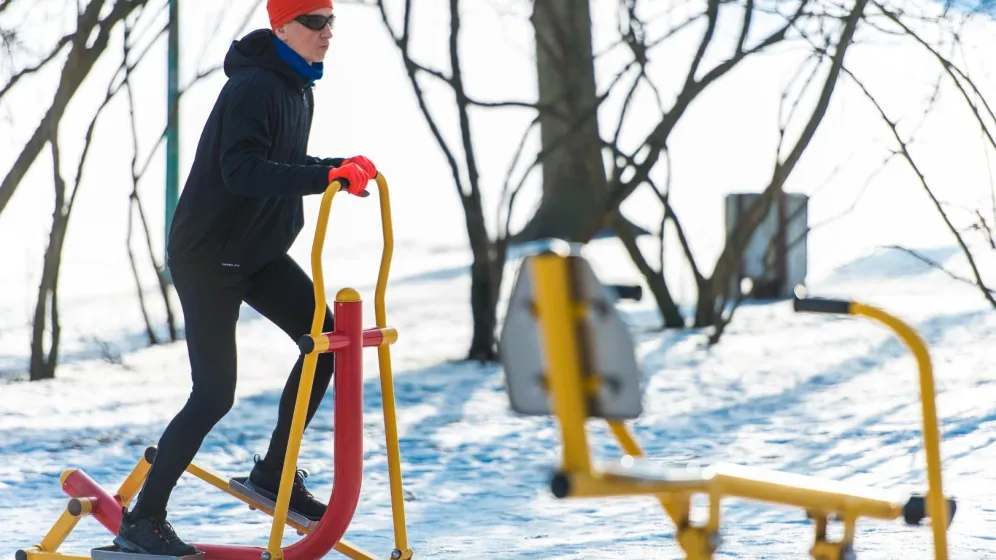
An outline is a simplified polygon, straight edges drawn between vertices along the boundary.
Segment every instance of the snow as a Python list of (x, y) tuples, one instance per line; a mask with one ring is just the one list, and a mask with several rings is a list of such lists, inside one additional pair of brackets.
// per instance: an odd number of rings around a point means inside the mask
[[(470, 338), (468, 254), (462, 213), (446, 164), (429, 135), (377, 13), (343, 2), (336, 40), (318, 96), (312, 154), (366, 154), (377, 163), (391, 182), (396, 241), (386, 316), (401, 336), (392, 349), (410, 545), (418, 558), (486, 557), (536, 559), (679, 557), (671, 524), (652, 498), (557, 501), (548, 490), (548, 476), (558, 460), (557, 430), (551, 418), (520, 417), (509, 410), (501, 366), (461, 363)], [(0, 526), (0, 555), (38, 543), (66, 505), (57, 480), (64, 468), (81, 468), (107, 488), (115, 488), (186, 400), (190, 385), (184, 341), (148, 347), (125, 249), (128, 165), (112, 137), (127, 123), (120, 99), (101, 124), (68, 236), (60, 286), (63, 344), (57, 380), (26, 383), (31, 318), (52, 203), (49, 157), (44, 152), (0, 218)], [(916, 363), (889, 331), (865, 319), (794, 314), (788, 301), (741, 306), (721, 343), (710, 348), (699, 331), (659, 332), (652, 300), (618, 306), (634, 333), (645, 378), (644, 414), (632, 427), (652, 462), (695, 465), (726, 461), (870, 485), (902, 493), (925, 490)], [(794, 174), (788, 190), (811, 194), (810, 222), (820, 225), (860, 199), (854, 211), (815, 229), (809, 238), (810, 293), (877, 304), (912, 324), (928, 343), (935, 366), (946, 492), (960, 500), (949, 538), (952, 559), (996, 558), (996, 475), (985, 469), (996, 461), (996, 379), (989, 373), (996, 350), (996, 315), (977, 290), (885, 245), (901, 243), (968, 279), (966, 262), (908, 169), (893, 162), (866, 190), (863, 182), (893, 147), (878, 119), (850, 86), (840, 87), (811, 150)], [(722, 243), (722, 195), (765, 185), (770, 173), (778, 94), (801, 52), (773, 54), (746, 65), (695, 104), (671, 139), (675, 206), (706, 274)], [(225, 477), (244, 475), (269, 439), (283, 382), (297, 352), (294, 342), (246, 307), (239, 325), (239, 385), (236, 405), (208, 437), (195, 461)], [(992, 181), (974, 122), (949, 85), (912, 149), (961, 228), (967, 224), (967, 208), (988, 207)], [(467, 73), (471, 95), (484, 101), (533, 97), (531, 74), (531, 34), (521, 12), (496, 16), (496, 5), (474, 2), (464, 14)], [(350, 285), (365, 295), (367, 324), (373, 325), (372, 296), (380, 249), (376, 195), (365, 200), (336, 198), (324, 260), (328, 295)], [(269, 518), (186, 475), (174, 491), (168, 514), (180, 535), (190, 541), (263, 545), (269, 534)], [(724, 503), (722, 558), (805, 558), (813, 530), (800, 511), (742, 501)], [(365, 474), (361, 501), (346, 538), (385, 557), (393, 547), (376, 356), (370, 351), (365, 360)], [(864, 44), (848, 64), (886, 102), (893, 118), (914, 127), (937, 68), (903, 46)], [(473, 112), (489, 219), (508, 164), (531, 112)], [(862, 520), (856, 543), (860, 559), (932, 558), (930, 528)], [(36, 123), (48, 75), (4, 99), (0, 167), (7, 168)], [(319, 497), (331, 491), (332, 412), (329, 398), (306, 435), (300, 464)], [(149, 61), (135, 78), (145, 87), (138, 104), (145, 151), (163, 124), (164, 56)], [(185, 177), (202, 122), (221, 83), (216, 75), (184, 96), (180, 170)], [(196, 72), (202, 36), (225, 11), (220, 3), (184, 4), (184, 77)], [(586, 250), (604, 282), (639, 282), (639, 276), (617, 241), (598, 240)], [(445, 32), (424, 15), (446, 7), (427, 2), (417, 18), (418, 55), (427, 65), (446, 68)], [(694, 300), (694, 289), (673, 239), (666, 252), (668, 281), (683, 306)], [(153, 224), (153, 247), (161, 248), (161, 177), (154, 171), (140, 189)], [(62, 548), (80, 553), (108, 543), (109, 533), (85, 518)], [(988, 59), (991, 25), (965, 29), (965, 65), (976, 68)], [(623, 208), (629, 218), (654, 230), (659, 219), (651, 194), (640, 191)], [(651, 73), (665, 81), (682, 79), (671, 70), (697, 38), (693, 32), (663, 54)], [(612, 40), (615, 3), (593, 3), (597, 51)], [(604, 424), (590, 423), (593, 448), (600, 459), (619, 457)], [(142, 283), (160, 337), (166, 336), (163, 305), (148, 273)], [(310, 200), (306, 229), (291, 253), (307, 264), (317, 202)], [(89, 105), (72, 107), (62, 130), (70, 140), (88, 123)], [(82, 96), (91, 105), (117, 62), (101, 65)], [(451, 138), (446, 92), (427, 82), (427, 91)], [(979, 247), (984, 279), (996, 284), (995, 251)], [(217, 37), (200, 68), (212, 64), (228, 45)], [(528, 214), (533, 179), (516, 214), (513, 226)], [(616, 73), (608, 56), (598, 71), (602, 83)], [(972, 76), (986, 92), (992, 85), (978, 71)], [(340, 75), (349, 88), (326, 85)], [(260, 9), (250, 25), (266, 24)], [(161, 150), (150, 168), (162, 169)], [(236, 18), (220, 17), (225, 31)], [(131, 241), (141, 256), (145, 241)]]
[[(884, 328), (867, 320), (792, 313), (790, 302), (752, 303), (741, 308), (721, 344), (709, 348), (698, 331), (660, 333), (652, 329), (653, 305), (646, 301), (619, 305), (637, 337), (637, 354), (646, 373), (645, 414), (632, 425), (651, 462), (698, 465), (724, 461), (814, 475), (907, 493), (926, 489), (916, 371), (911, 354)], [(677, 555), (670, 523), (651, 498), (556, 501), (548, 492), (548, 477), (558, 458), (557, 430), (550, 418), (522, 417), (509, 410), (501, 368), (455, 362), (471, 324), (463, 299), (449, 296), (469, 288), (466, 272), (451, 273), (457, 254), (418, 271), (412, 262), (434, 263), (428, 251), (399, 252), (399, 266), (412, 272), (395, 276), (388, 291), (388, 319), (401, 333), (392, 349), (405, 487), (412, 499), (406, 503), (409, 539), (417, 557), (444, 558), (473, 553), (512, 558), (646, 557), (653, 552)], [(68, 361), (54, 382), (9, 382), (0, 389), (0, 504), (0, 548), (8, 552), (38, 541), (65, 505), (57, 477), (67, 467), (81, 468), (102, 484), (115, 488), (185, 400), (189, 385), (183, 342), (119, 352), (117, 363), (82, 356)], [(959, 499), (958, 515), (950, 531), (951, 558), (982, 558), (996, 553), (988, 527), (996, 521), (996, 478), (985, 469), (996, 457), (996, 382), (987, 373), (996, 335), (996, 316), (976, 291), (907, 256), (888, 251), (872, 255), (809, 287), (815, 294), (851, 297), (886, 308), (910, 322), (929, 344), (935, 367), (943, 441), (945, 490)], [(285, 372), (294, 359), (294, 345), (266, 321), (247, 313), (240, 322), (240, 379), (237, 405), (207, 438), (195, 461), (225, 477), (246, 474), (254, 454), (265, 450)], [(186, 474), (174, 492), (169, 515), (181, 536), (190, 541), (266, 544), (270, 519)], [(384, 556), (393, 546), (376, 354), (368, 351), (365, 364), (365, 477), (361, 502), (346, 538)], [(733, 500), (724, 503), (722, 558), (798, 558), (807, 552), (811, 528), (798, 510)], [(931, 558), (930, 528), (907, 528), (898, 523), (861, 521), (857, 541), (859, 558)], [(318, 496), (331, 491), (331, 406), (324, 404), (307, 434), (300, 463)], [(81, 522), (63, 549), (82, 551), (108, 543), (107, 531), (91, 520)], [(587, 252), (596, 269), (613, 268), (624, 255), (612, 239), (592, 243)], [(620, 456), (603, 423), (589, 424), (595, 454), (604, 460)], [(369, 302), (372, 286), (357, 284)], [(957, 256), (947, 266), (959, 270)]]

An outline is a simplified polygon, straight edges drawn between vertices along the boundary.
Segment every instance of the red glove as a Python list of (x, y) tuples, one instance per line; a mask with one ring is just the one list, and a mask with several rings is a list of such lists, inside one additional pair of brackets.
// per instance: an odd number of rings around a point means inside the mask
[(370, 177), (361, 167), (354, 163), (344, 163), (339, 168), (330, 168), (328, 177), (330, 184), (336, 180), (343, 180), (349, 194), (358, 195), (365, 191), (368, 182)]
[(344, 159), (343, 163), (346, 164), (351, 163), (355, 164), (365, 171), (371, 180), (375, 179), (378, 173), (376, 168), (372, 162), (364, 156), (360, 155)]

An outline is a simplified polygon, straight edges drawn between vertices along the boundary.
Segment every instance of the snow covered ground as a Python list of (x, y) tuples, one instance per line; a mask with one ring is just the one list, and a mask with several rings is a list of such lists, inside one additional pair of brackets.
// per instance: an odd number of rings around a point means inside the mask
[[(686, 464), (731, 461), (876, 485), (905, 492), (925, 489), (915, 362), (886, 329), (863, 319), (793, 314), (789, 302), (744, 305), (719, 346), (707, 348), (698, 332), (655, 332), (653, 305), (646, 301), (620, 304), (637, 337), (639, 357), (646, 373), (645, 415), (634, 424), (636, 435), (654, 461)], [(464, 253), (413, 246), (398, 249), (388, 297), (388, 320), (402, 335), (393, 349), (405, 486), (412, 498), (406, 503), (410, 543), (418, 558), (678, 558), (671, 525), (652, 499), (558, 501), (548, 494), (548, 475), (558, 456), (557, 434), (550, 419), (517, 416), (509, 410), (500, 367), (454, 363), (466, 346), (470, 322), (464, 296), (469, 284)], [(185, 400), (190, 383), (183, 342), (138, 350), (133, 295), (125, 293), (103, 301), (65, 303), (67, 318), (92, 316), (90, 330), (69, 335), (67, 361), (54, 382), (28, 383), (13, 380), (26, 369), (25, 329), (6, 321), (0, 345), (4, 378), (0, 390), (0, 554), (38, 542), (66, 504), (57, 479), (65, 468), (80, 467), (105, 486), (115, 488)], [(990, 372), (996, 353), (996, 315), (974, 289), (897, 252), (880, 250), (809, 284), (814, 295), (853, 297), (886, 308), (912, 323), (931, 346), (936, 372), (946, 490), (959, 498), (958, 514), (949, 536), (953, 559), (995, 558), (996, 476), (985, 469), (996, 461), (996, 381)], [(247, 309), (240, 325), (240, 384), (237, 404), (206, 441), (195, 461), (226, 476), (246, 474), (254, 453), (265, 450), (285, 374), (297, 350), (281, 333)], [(186, 540), (265, 545), (270, 519), (187, 475), (174, 492), (168, 515)], [(731, 500), (725, 505), (723, 558), (806, 558), (812, 529), (799, 511)], [(366, 473), (360, 505), (346, 538), (385, 557), (392, 549), (389, 500), (375, 352), (368, 352), (365, 389)], [(898, 523), (861, 522), (856, 546), (861, 559), (932, 558), (930, 528), (907, 528)], [(331, 488), (332, 408), (324, 405), (306, 437), (301, 461), (317, 494), (327, 496)], [(602, 279), (627, 277), (630, 266), (615, 240), (590, 245), (589, 256)], [(62, 548), (80, 553), (109, 542), (109, 534), (93, 520), (84, 520)], [(375, 261), (342, 279), (371, 300)], [(592, 423), (593, 443), (602, 458), (618, 454), (603, 426)], [(943, 247), (930, 255), (963, 274), (962, 258)], [(329, 284), (330, 296), (345, 283)]]
[[(553, 421), (510, 413), (500, 367), (459, 363), (470, 339), (464, 220), (447, 166), (425, 128), (402, 67), (376, 12), (346, 3), (320, 95), (310, 151), (317, 155), (369, 155), (392, 181), (397, 245), (388, 298), (388, 321), (401, 332), (393, 350), (410, 541), (417, 558), (583, 559), (679, 557), (670, 523), (651, 498), (562, 502), (550, 497), (547, 476), (559, 457)], [(101, 123), (67, 241), (59, 292), (64, 334), (57, 380), (26, 384), (29, 328), (52, 210), (51, 173), (44, 154), (0, 218), (0, 556), (39, 541), (66, 504), (57, 479), (65, 468), (80, 467), (105, 486), (115, 488), (184, 402), (190, 387), (184, 342), (147, 348), (125, 251), (125, 222), (131, 176), (116, 138), (126, 114), (121, 106)], [(633, 428), (653, 460), (686, 464), (731, 461), (911, 491), (925, 488), (915, 362), (886, 329), (867, 320), (793, 314), (789, 302), (745, 305), (718, 346), (709, 349), (698, 331), (657, 333), (652, 301), (620, 305), (635, 333), (646, 378), (645, 414)], [(960, 499), (949, 540), (953, 559), (996, 559), (996, 476), (984, 469), (996, 461), (996, 378), (990, 372), (996, 349), (996, 316), (977, 291), (898, 251), (872, 250), (895, 242), (914, 247), (966, 278), (965, 266), (931, 203), (906, 167), (892, 164), (866, 190), (862, 186), (894, 144), (858, 91), (840, 87), (813, 146), (814, 156), (803, 159), (787, 190), (812, 194), (809, 243), (810, 291), (816, 295), (852, 297), (884, 307), (913, 324), (932, 347), (944, 441), (945, 489)], [(780, 88), (796, 66), (773, 56), (727, 78), (725, 89), (692, 108), (671, 140), (675, 204), (701, 264), (711, 262), (722, 246), (722, 197), (733, 191), (755, 191), (769, 179)], [(281, 388), (297, 347), (278, 330), (246, 308), (240, 327), (240, 373), (237, 405), (208, 438), (196, 461), (224, 475), (244, 475), (269, 438)], [(496, 2), (474, 2), (464, 15), (466, 75), (475, 99), (533, 99), (532, 76), (532, 33), (523, 14), (499, 16)], [(978, 126), (949, 87), (913, 149), (948, 208), (989, 208), (991, 166), (977, 144)], [(181, 536), (190, 541), (264, 544), (270, 519), (187, 476), (174, 492), (169, 515)], [(725, 510), (723, 558), (805, 558), (812, 530), (797, 511), (732, 501)], [(386, 557), (393, 546), (375, 353), (366, 360), (366, 471), (362, 499), (347, 538)], [(378, 216), (376, 205), (350, 201), (336, 207), (326, 251), (328, 293), (350, 284), (371, 300), (379, 245), (362, 243)], [(932, 59), (905, 65), (922, 51), (868, 50), (849, 62), (901, 122), (916, 122), (937, 70)], [(496, 197), (511, 156), (532, 113), (474, 112), (485, 196)], [(856, 541), (860, 559), (930, 559), (930, 529), (863, 521)], [(52, 78), (41, 74), (8, 97), (2, 110), (12, 124), (0, 136), (0, 168), (6, 169), (37, 123)], [(200, 45), (216, 23), (233, 24), (226, 3), (185, 3), (183, 75), (219, 61), (227, 45), (220, 37), (199, 67)], [(307, 435), (300, 462), (319, 496), (331, 490), (331, 406), (323, 407)], [(216, 75), (184, 95), (180, 171), (187, 173), (198, 133), (223, 78)], [(163, 123), (164, 55), (143, 69), (140, 129), (156, 136)], [(635, 281), (636, 274), (617, 242), (593, 243), (589, 257), (605, 282)], [(64, 138), (78, 138), (117, 61), (105, 61), (64, 125)], [(420, 61), (446, 68), (444, 17), (419, 16)], [(987, 45), (994, 36), (988, 23), (965, 31), (976, 50), (967, 52), (976, 82), (989, 92)], [(63, 548), (80, 553), (107, 543), (110, 535), (92, 520), (84, 520)], [(627, 216), (648, 228), (659, 224), (655, 195), (639, 191), (623, 208)], [(604, 47), (615, 40), (615, 2), (597, 3), (595, 41)], [(675, 246), (668, 248), (669, 282), (680, 299), (695, 296)], [(679, 78), (670, 62), (691, 56), (697, 43), (675, 47), (656, 71), (664, 82)], [(149, 216), (163, 216), (160, 179), (142, 187)], [(619, 453), (601, 425), (592, 424), (593, 442), (602, 457)], [(147, 298), (156, 325), (164, 325), (162, 307), (146, 273)], [(360, 87), (335, 87), (336, 76), (369, 75)], [(996, 255), (985, 249), (985, 278), (996, 284)], [(443, 90), (427, 91), (442, 116), (450, 98)], [(307, 263), (310, 229), (292, 250)], [(162, 248), (161, 221), (153, 220), (153, 247)], [(617, 71), (608, 63), (598, 70), (602, 84)], [(531, 190), (516, 213), (528, 218)], [(445, 10), (445, 3), (425, 3), (420, 9)], [(262, 7), (251, 26), (266, 25)], [(142, 256), (145, 241), (130, 241)], [(854, 211), (833, 220), (860, 198)]]

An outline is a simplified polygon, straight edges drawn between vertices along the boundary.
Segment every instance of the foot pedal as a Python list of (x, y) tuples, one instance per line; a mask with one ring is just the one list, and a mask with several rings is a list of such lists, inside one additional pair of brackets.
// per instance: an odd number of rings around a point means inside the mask
[(116, 545), (111, 545), (103, 547), (91, 549), (91, 558), (94, 560), (203, 560), (207, 557), (204, 552), (199, 551), (195, 554), (182, 556), (174, 556), (154, 555), (127, 551)]
[[(229, 480), (229, 487), (234, 491), (240, 495), (247, 498), (256, 503), (267, 508), (271, 511), (275, 511), (276, 507), (275, 500), (259, 492), (246, 477), (236, 477)], [(302, 526), (309, 530), (315, 527), (319, 522), (309, 519), (297, 512), (289, 509), (287, 516), (289, 520)]]

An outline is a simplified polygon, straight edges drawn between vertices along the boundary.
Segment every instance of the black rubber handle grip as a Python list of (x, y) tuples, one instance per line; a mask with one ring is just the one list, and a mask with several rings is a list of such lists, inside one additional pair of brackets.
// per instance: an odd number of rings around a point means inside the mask
[[(338, 178), (333, 181), (338, 183), (340, 187), (338, 191), (348, 191), (349, 185), (348, 179), (342, 178)], [(367, 197), (370, 195), (369, 191), (365, 190), (361, 192), (356, 196), (363, 197)]]
[(641, 301), (643, 294), (642, 286), (638, 285), (622, 285), (610, 284), (605, 287), (614, 290), (620, 300), (621, 299), (636, 301)]
[[(930, 517), (927, 511), (926, 497), (922, 494), (912, 494), (908, 501), (903, 507), (903, 518), (907, 525), (919, 525), (925, 520)], [(957, 501), (953, 498), (947, 498), (948, 518), (948, 527), (952, 524), (957, 508)]]
[(851, 302), (847, 300), (820, 298), (795, 298), (793, 307), (796, 312), (827, 313), (828, 314), (849, 314), (850, 310)]

